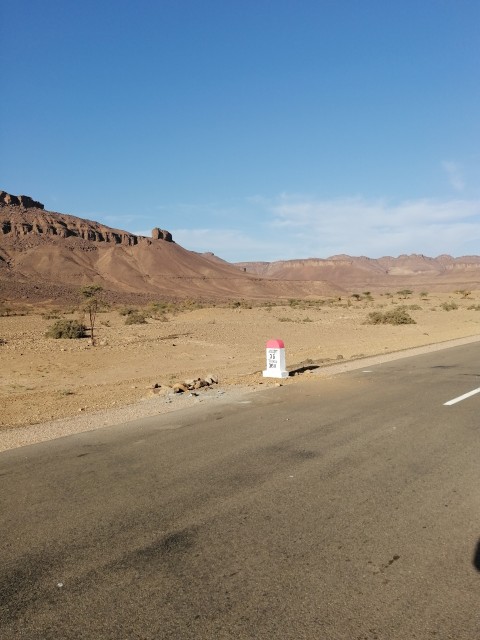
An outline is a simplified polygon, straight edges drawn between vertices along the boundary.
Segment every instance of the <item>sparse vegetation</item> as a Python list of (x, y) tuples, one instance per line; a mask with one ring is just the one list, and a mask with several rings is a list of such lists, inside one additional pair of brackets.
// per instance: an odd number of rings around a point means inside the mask
[(22, 306), (18, 306), (10, 307), (4, 303), (0, 303), (0, 317), (17, 316), (24, 316), (29, 315), (30, 311), (29, 307)]
[(118, 309), (118, 313), (122, 316), (126, 316), (131, 314), (133, 313), (137, 313), (138, 311), (138, 309), (129, 307), (120, 307), (122, 308)]
[(46, 332), (46, 337), (58, 339), (78, 339), (86, 337), (86, 326), (78, 321), (76, 320), (68, 320), (62, 319), (54, 323)]
[(252, 304), (245, 300), (240, 300), (242, 301), (237, 300), (230, 303), (230, 307), (236, 309), (242, 308), (245, 309), (250, 309), (252, 308)]
[(421, 291), (419, 295), (421, 299), (425, 300), (428, 296), (428, 292), (425, 291)]
[(384, 312), (375, 311), (368, 314), (366, 324), (389, 324), (393, 325), (416, 324), (416, 322), (409, 314), (405, 307), (397, 307), (388, 311)]
[(397, 291), (397, 296), (398, 294), (400, 298), (405, 299), (412, 295), (413, 293), (413, 291), (408, 289), (402, 289), (404, 290)]
[(127, 325), (141, 324), (145, 324), (147, 323), (146, 319), (145, 314), (141, 312), (136, 311), (131, 313), (130, 313), (126, 316), (125, 323)]
[(469, 290), (465, 290), (461, 289), (463, 290), (458, 290), (453, 293), (458, 294), (464, 299), (468, 298), (471, 294), (471, 291)]
[(42, 318), (46, 320), (60, 319), (60, 311), (57, 309), (52, 309), (48, 311), (47, 311), (42, 314)]
[(456, 310), (458, 309), (458, 305), (457, 303), (453, 301), (449, 301), (449, 302), (446, 301), (442, 303), (441, 302), (440, 306), (443, 310), (447, 311)]
[(468, 307), (466, 308), (469, 310), (480, 311), (480, 305), (478, 304), (476, 305), (471, 305)]

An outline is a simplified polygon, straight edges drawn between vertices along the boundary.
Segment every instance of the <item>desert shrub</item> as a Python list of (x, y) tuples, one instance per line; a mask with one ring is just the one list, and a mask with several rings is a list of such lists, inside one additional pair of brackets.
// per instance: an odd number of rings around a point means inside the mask
[(1, 338), (0, 339), (0, 346), (3, 345), (7, 344), (7, 341), (5, 339)]
[(313, 320), (309, 317), (308, 316), (306, 317), (301, 321), (306, 322), (313, 322)]
[(422, 299), (426, 299), (428, 296), (428, 292), (424, 291), (421, 291), (423, 292), (419, 292), (421, 293), (419, 294)]
[(366, 322), (366, 324), (383, 324), (384, 322), (384, 313), (383, 313), (379, 311), (369, 312)]
[(167, 314), (166, 316), (167, 311), (175, 311), (174, 305), (166, 302), (151, 302), (145, 311), (147, 317), (151, 317), (153, 319), (163, 321), (168, 321)]
[(467, 309), (469, 310), (480, 311), (480, 305), (476, 304), (478, 305), (470, 305)]
[(60, 317), (60, 311), (57, 309), (52, 309), (48, 311), (47, 311), (42, 314), (42, 318), (46, 320), (50, 320), (59, 319)]
[(370, 313), (369, 314), (366, 321), (367, 324), (389, 324), (393, 325), (412, 324), (416, 323), (414, 319), (412, 318), (404, 307), (397, 307), (397, 308), (384, 312), (375, 311)]
[(407, 289), (402, 289), (404, 290), (397, 291), (397, 296), (398, 294), (401, 298), (405, 299), (414, 293), (412, 292), (414, 291)]
[(292, 319), (288, 317), (279, 317), (278, 320), (280, 322), (293, 322), (293, 319)]
[(137, 308), (127, 307), (123, 307), (118, 310), (118, 311), (121, 316), (126, 316), (130, 315), (134, 313), (138, 313), (138, 309)]
[(418, 310), (422, 310), (422, 307), (420, 305), (416, 304), (412, 304), (408, 306), (408, 309), (413, 311)]
[(125, 320), (125, 324), (127, 325), (140, 324), (146, 324), (146, 319), (144, 314), (140, 312), (132, 312), (127, 315)]
[(443, 302), (440, 306), (443, 310), (447, 311), (456, 310), (458, 309), (458, 306), (456, 302), (452, 301), (448, 302)]
[(67, 320), (59, 320), (52, 325), (46, 332), (46, 337), (58, 339), (62, 338), (71, 339), (78, 339), (86, 336), (86, 326), (76, 320)]
[[(236, 300), (238, 301), (232, 301), (229, 305), (230, 308), (237, 309), (241, 308), (246, 309), (251, 309), (253, 305), (249, 302), (245, 300), (240, 300), (242, 301)], [(189, 307), (189, 309), (191, 308), (195, 308), (193, 307)], [(198, 308), (203, 308), (201, 307), (195, 307)]]
[[(187, 311), (192, 311), (205, 308), (206, 304), (202, 301), (191, 298), (188, 298), (180, 302), (172, 305), (170, 310), (174, 310), (178, 312)], [(242, 301), (239, 306), (245, 306), (245, 301)]]
[(2, 303), (0, 303), (0, 315), (5, 317), (10, 316), (22, 316), (29, 315), (30, 311), (31, 310), (27, 307), (16, 306), (13, 308), (9, 307)]

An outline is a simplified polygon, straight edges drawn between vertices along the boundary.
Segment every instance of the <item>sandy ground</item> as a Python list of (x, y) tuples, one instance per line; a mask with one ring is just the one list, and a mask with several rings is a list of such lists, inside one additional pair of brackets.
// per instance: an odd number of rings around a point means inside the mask
[[(362, 357), (389, 354), (415, 347), (424, 347), (462, 338), (480, 339), (480, 292), (473, 292), (467, 299), (457, 293), (428, 295), (426, 300), (413, 295), (407, 299), (373, 294), (373, 300), (354, 301), (350, 299), (305, 303), (283, 306), (244, 308), (213, 307), (168, 314), (168, 321), (149, 319), (145, 325), (125, 325), (125, 317), (115, 311), (99, 314), (97, 321), (97, 346), (91, 346), (89, 339), (71, 340), (45, 338), (45, 331), (56, 320), (43, 318), (44, 309), (33, 309), (29, 315), (0, 317), (0, 450), (172, 410), (191, 404), (210, 401), (220, 402), (248, 391), (274, 386), (279, 381), (263, 378), (261, 372), (265, 367), (265, 342), (270, 338), (282, 338), (286, 344), (287, 366), (290, 370), (315, 364), (321, 365), (315, 372), (329, 375), (352, 366), (352, 362)], [(416, 324), (394, 326), (364, 324), (369, 312), (388, 310), (399, 304), (422, 307), (408, 310)], [(173, 394), (170, 386), (185, 379), (204, 376), (210, 373), (218, 375), (219, 384), (199, 391), (198, 396)], [(286, 385), (300, 383), (308, 374), (299, 374), (281, 382)], [(442, 304), (454, 302), (459, 308), (445, 311)], [(61, 317), (76, 318), (76, 313)]]

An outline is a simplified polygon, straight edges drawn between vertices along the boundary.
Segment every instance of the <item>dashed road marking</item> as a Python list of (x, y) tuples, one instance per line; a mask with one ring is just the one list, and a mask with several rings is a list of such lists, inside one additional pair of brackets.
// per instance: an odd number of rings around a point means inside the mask
[(478, 388), (471, 391), (451, 400), (445, 403), (444, 402), (444, 406), (450, 406), (470, 397), (478, 393), (480, 393), (480, 388)]

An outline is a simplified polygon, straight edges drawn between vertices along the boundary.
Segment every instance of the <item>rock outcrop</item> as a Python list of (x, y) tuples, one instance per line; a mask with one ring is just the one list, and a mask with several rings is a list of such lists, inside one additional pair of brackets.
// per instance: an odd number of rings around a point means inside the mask
[(117, 244), (131, 246), (143, 243), (150, 244), (155, 240), (162, 240), (168, 242), (173, 242), (172, 233), (158, 228), (153, 229), (151, 238), (140, 236), (105, 226), (98, 223), (73, 216), (46, 211), (43, 204), (27, 196), (15, 196), (0, 190), (0, 235), (8, 236), (12, 239), (31, 239), (78, 238), (88, 242)]
[(157, 240), (163, 240), (168, 242), (172, 242), (173, 241), (172, 234), (168, 231), (157, 228), (154, 228), (152, 231), (151, 236), (152, 234), (152, 239)]
[(22, 195), (16, 196), (8, 193), (0, 189), (0, 204), (15, 206), (19, 206), (26, 209), (31, 208), (44, 209), (44, 205), (39, 202), (34, 200), (28, 196)]

